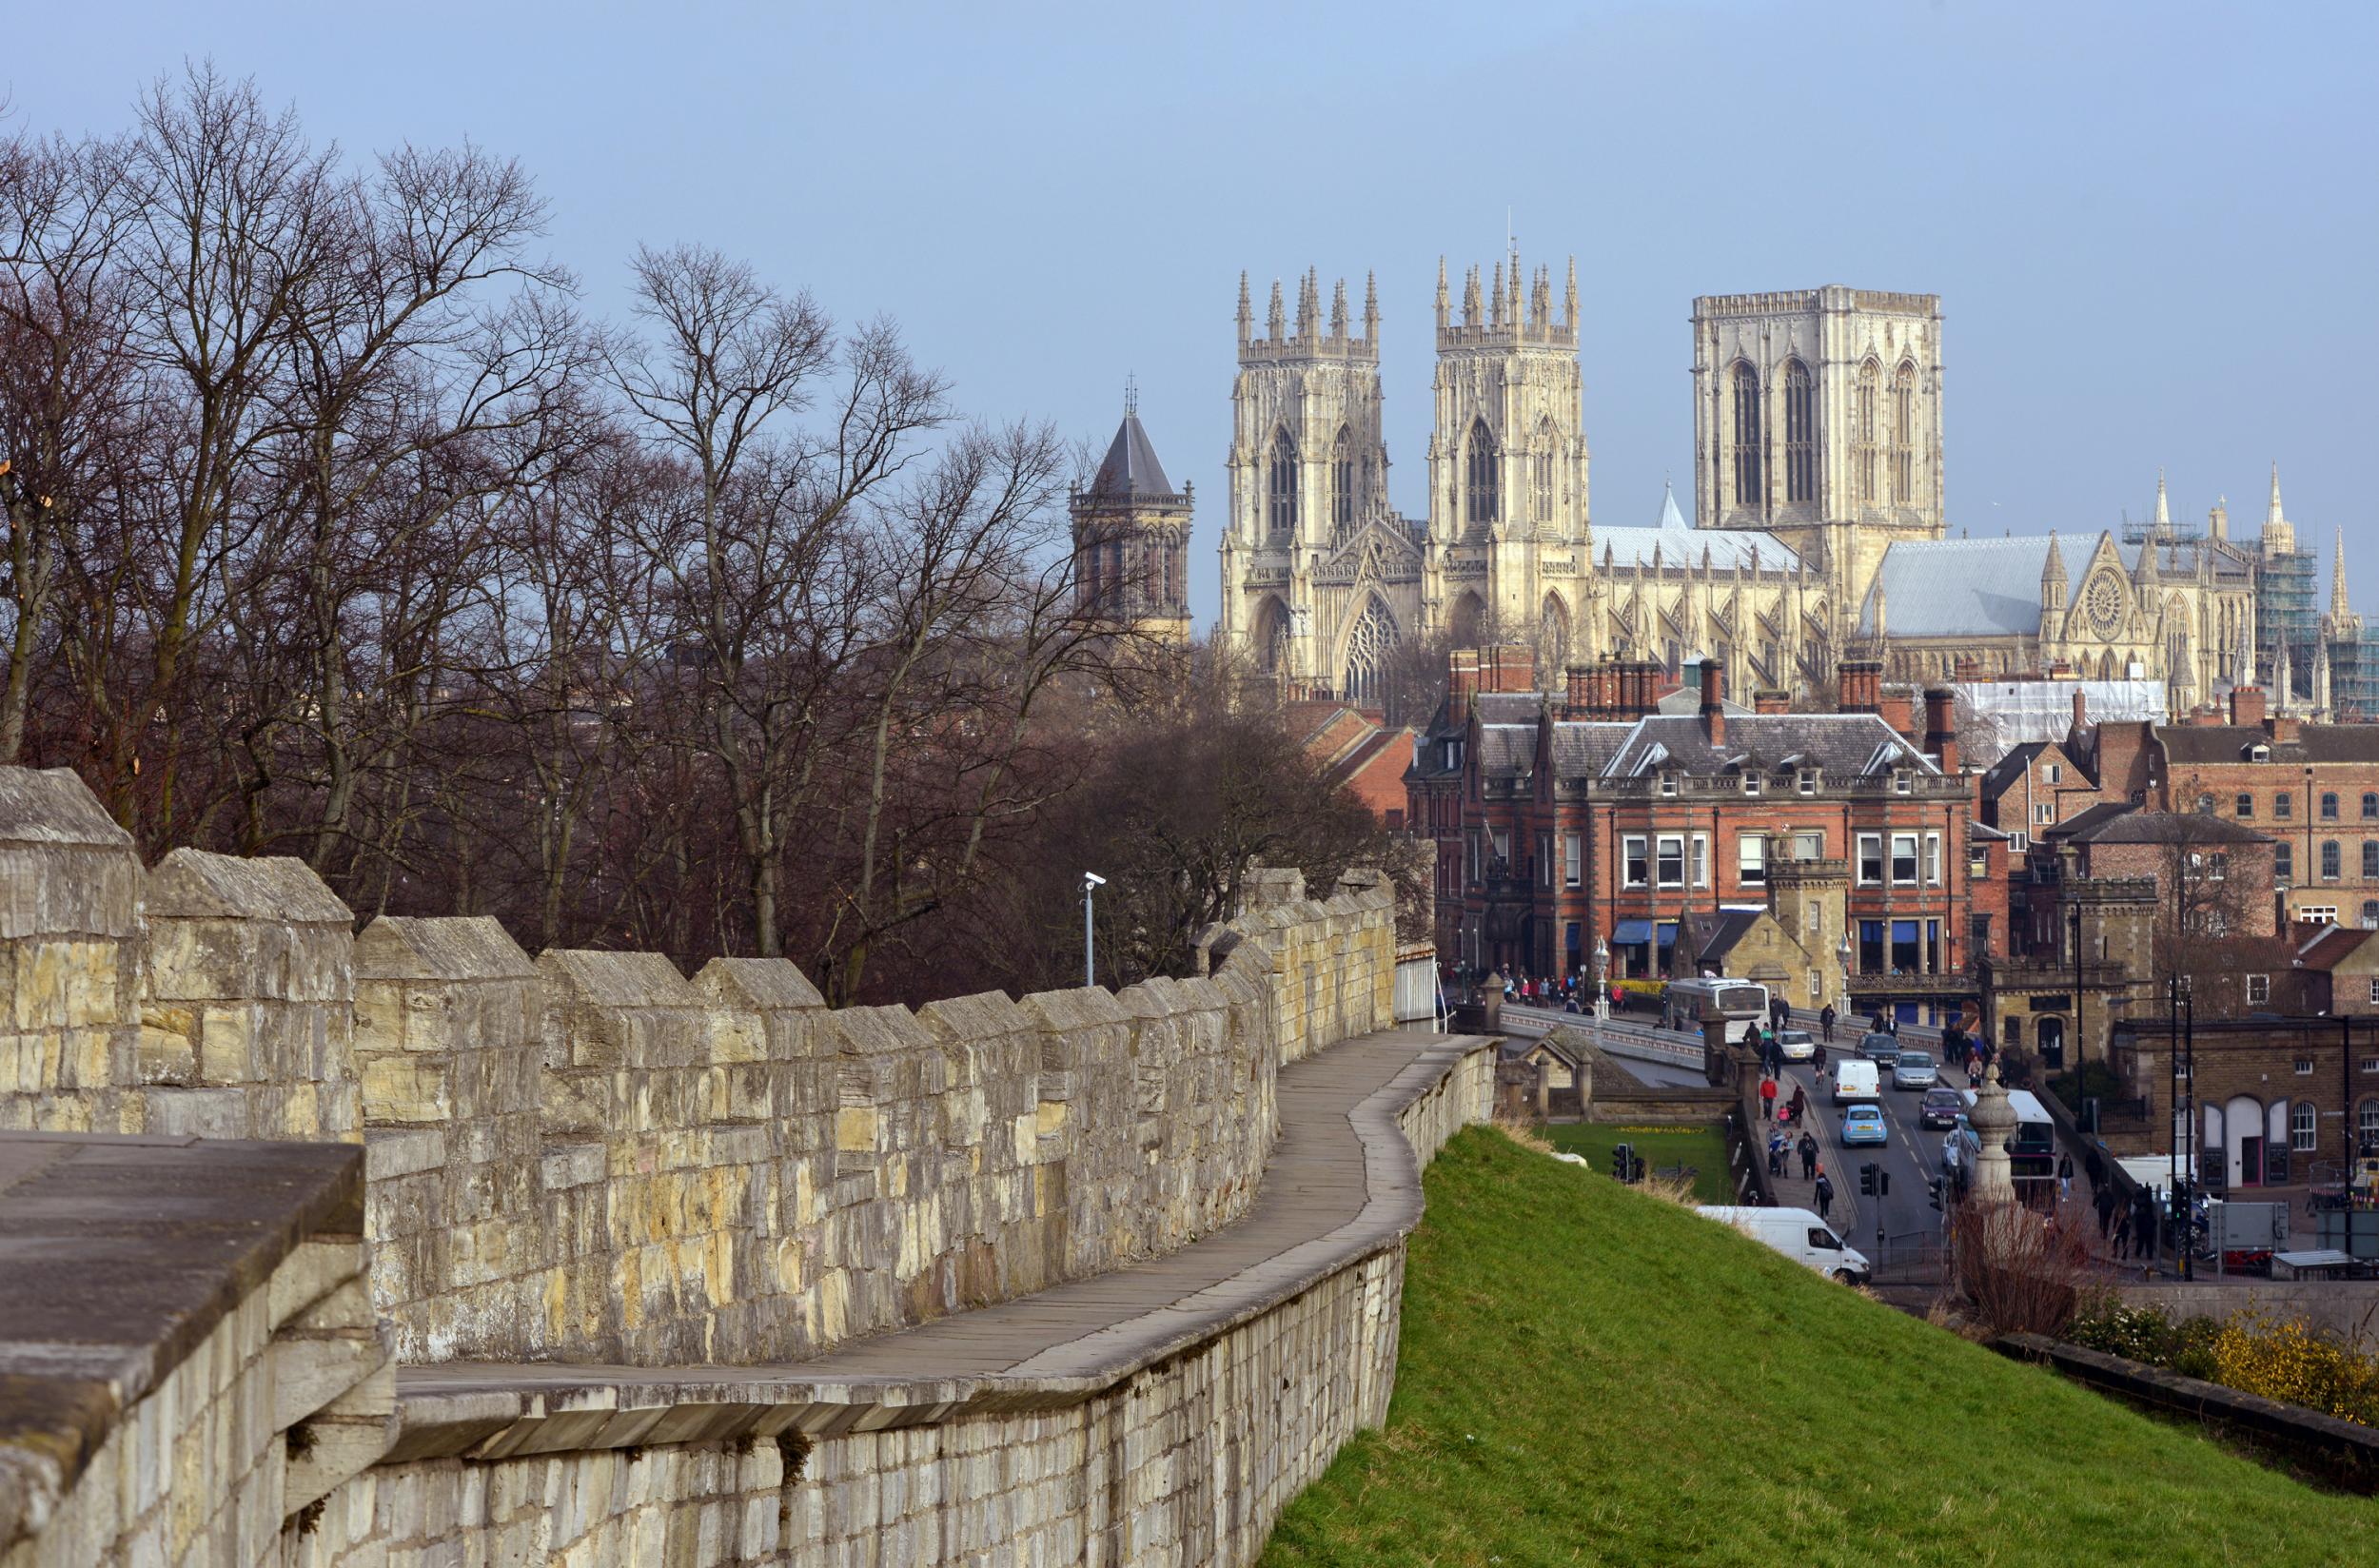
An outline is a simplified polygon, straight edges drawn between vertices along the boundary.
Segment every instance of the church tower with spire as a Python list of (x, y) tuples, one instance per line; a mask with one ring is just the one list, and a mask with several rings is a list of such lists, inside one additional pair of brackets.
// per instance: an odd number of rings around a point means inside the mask
[(1087, 486), (1077, 486), (1069, 497), (1079, 611), (1174, 645), (1186, 644), (1191, 635), (1186, 578), (1194, 498), (1188, 482), (1176, 490), (1167, 477), (1137, 413), (1136, 388), (1127, 385), (1122, 421), (1103, 460)]

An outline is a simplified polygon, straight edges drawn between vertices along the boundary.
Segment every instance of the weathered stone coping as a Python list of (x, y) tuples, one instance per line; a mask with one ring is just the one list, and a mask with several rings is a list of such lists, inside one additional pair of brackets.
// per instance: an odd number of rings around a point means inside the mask
[[(1492, 1049), (1487, 1039), (1385, 1031), (1329, 1049), (1281, 1071), (1281, 1137), (1248, 1218), (1168, 1257), (1023, 1299), (862, 1343), (807, 1362), (747, 1366), (643, 1368), (619, 1365), (459, 1363), (401, 1368), (398, 1377), (400, 1434), (384, 1463), (437, 1457), (492, 1460), (537, 1453), (835, 1434), (938, 1423), (965, 1414), (1062, 1407), (1083, 1402), (1268, 1312), (1335, 1274), (1400, 1245), (1423, 1214), (1420, 1165), (1400, 1117), (1447, 1085), (1466, 1058)], [(1175, 1296), (1170, 1292), (1202, 1261), (1227, 1271)], [(1335, 1197), (1359, 1199), (1353, 1217), (1333, 1222)]]
[(2109, 1393), (2248, 1433), (2295, 1454), (2321, 1461), (2333, 1479), (2363, 1492), (2379, 1490), (2379, 1429), (2045, 1336), (2009, 1333), (1991, 1342), (1991, 1347), (2009, 1358), (2050, 1366), (2071, 1380)]
[(68, 1495), (109, 1433), (249, 1297), (269, 1286), (281, 1265), (309, 1241), (334, 1238), (360, 1254), (364, 1178), (360, 1146), (0, 1131), (0, 1548), (36, 1529), (57, 1499)]

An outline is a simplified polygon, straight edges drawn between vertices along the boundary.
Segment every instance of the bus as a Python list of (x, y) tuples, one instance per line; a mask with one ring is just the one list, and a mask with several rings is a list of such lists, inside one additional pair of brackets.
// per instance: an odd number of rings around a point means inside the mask
[[(2054, 1183), (2057, 1154), (2054, 1123), (2036, 1096), (2027, 1089), (2006, 1090), (2008, 1104), (2017, 1117), (2017, 1127), (2010, 1146), (2011, 1176), (2020, 1198), (2037, 1189), (2036, 1184)], [(1954, 1130), (1945, 1137), (1942, 1157), (1944, 1171), (1961, 1191), (1970, 1183), (1980, 1142), (1962, 1112)], [(1976, 1090), (1960, 1090), (1968, 1113), (1978, 1099)]]
[(1769, 1015), (1769, 993), (1766, 986), (1758, 982), (1721, 978), (1672, 980), (1663, 992), (1662, 1027), (1699, 1034), (1704, 1013), (1714, 1010), (1725, 1020), (1725, 1038), (1731, 1043), (1745, 1042), (1754, 1027), (1766, 1025)]

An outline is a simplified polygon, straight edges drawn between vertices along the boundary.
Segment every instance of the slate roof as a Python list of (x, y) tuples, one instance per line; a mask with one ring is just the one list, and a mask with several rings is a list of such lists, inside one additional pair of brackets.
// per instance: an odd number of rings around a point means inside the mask
[[(1875, 579), (1886, 598), (1887, 633), (1906, 637), (2037, 635), (2040, 622), (2040, 586), (2052, 541), (2051, 535), (2014, 538), (1896, 542), (1888, 547)], [(2087, 567), (2095, 542), (2078, 539), (2071, 544), (2055, 541), (2076, 589), (2080, 576), (2074, 563)], [(1859, 630), (1872, 634), (1875, 599), (1872, 591), (1860, 610)]]
[(1556, 777), (1598, 776), (1636, 729), (1633, 721), (1563, 721), (1554, 726), (1551, 747)]
[(2094, 845), (2127, 844), (2258, 844), (2274, 842), (2269, 836), (2232, 821), (2207, 813), (2153, 812), (2130, 809), (2085, 823), (2098, 809), (2070, 819), (2066, 835), (2074, 842)]
[(1482, 692), (1473, 695), (1472, 707), (1484, 723), (1533, 723), (1543, 707), (1543, 696), (1538, 693)]
[(1147, 494), (1170, 496), (1175, 493), (1162, 467), (1143, 425), (1134, 412), (1127, 412), (1091, 482), (1091, 491), (1103, 495)]
[(1478, 747), (1478, 763), (1483, 771), (1497, 773), (1527, 770), (1532, 761), (1537, 727), (1531, 724), (1485, 724), (1481, 727)]
[(2131, 802), (2101, 802), (2085, 809), (2061, 822), (2044, 827), (2033, 835), (2037, 839), (2058, 839), (2072, 837), (2094, 829), (2117, 816), (2138, 811), (2140, 807)]
[(1712, 964), (1722, 960), (1767, 911), (1755, 909), (1724, 909), (1713, 922), (1705, 914), (1700, 923), (1703, 933), (1698, 958), (1702, 964)]
[(2009, 751), (1982, 775), (1981, 794), (1988, 799), (2001, 794), (2021, 780), (2033, 760), (2048, 748), (2048, 742), (2033, 741), (2020, 744)]
[(2252, 745), (2269, 745), (2271, 760), (2286, 762), (2379, 762), (2379, 725), (2304, 723), (2291, 743), (2275, 740), (2261, 726), (2161, 726), (2154, 733), (2171, 762), (2207, 764), (2242, 761)]
[(1650, 567), (1657, 550), (1663, 567), (1700, 569), (1706, 547), (1715, 571), (1751, 566), (1755, 552), (1761, 570), (1792, 572), (1799, 570), (1799, 557), (1776, 537), (1760, 531), (1596, 525), (1593, 529), (1593, 561), (1600, 568), (1607, 552), (1615, 567)]
[(1602, 771), (1604, 776), (1620, 777), (1662, 767), (1691, 776), (1718, 776), (1733, 762), (1753, 771), (1770, 771), (1796, 755), (1838, 780), (1866, 775), (1872, 763), (1896, 761), (1914, 773), (1938, 775), (1938, 768), (1874, 714), (1826, 715), (1795, 713), (1727, 717), (1724, 744), (1712, 749), (1699, 716), (1659, 715), (1642, 718)]

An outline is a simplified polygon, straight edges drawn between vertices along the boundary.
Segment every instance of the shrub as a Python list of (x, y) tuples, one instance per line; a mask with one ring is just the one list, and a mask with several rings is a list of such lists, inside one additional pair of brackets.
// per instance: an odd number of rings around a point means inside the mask
[(2175, 1321), (2158, 1307), (2125, 1307), (2115, 1301), (2097, 1301), (2074, 1320), (2066, 1334), (2074, 1343), (2238, 1390), (2369, 1425), (2379, 1426), (2379, 1357), (2360, 1352), (2296, 1321), (2273, 1319), (2258, 1307), (2242, 1308), (2226, 1318), (2195, 1317)]

